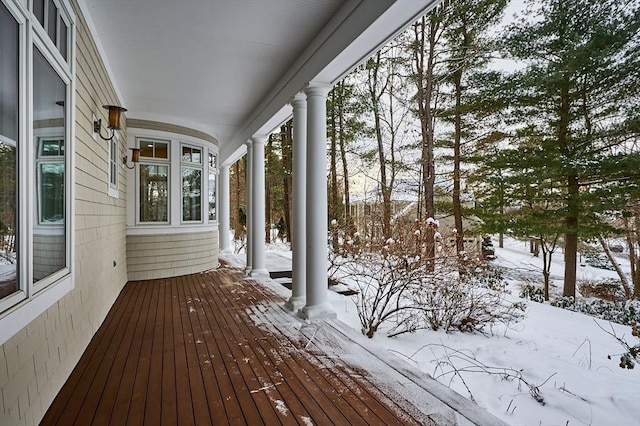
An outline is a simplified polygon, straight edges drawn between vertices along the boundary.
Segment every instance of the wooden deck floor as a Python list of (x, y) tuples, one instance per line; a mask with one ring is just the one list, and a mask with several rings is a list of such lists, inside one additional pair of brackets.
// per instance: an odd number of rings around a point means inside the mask
[(251, 280), (245, 280), (237, 269), (221, 268), (216, 271), (161, 280), (130, 282), (125, 287), (76, 367), (46, 413), (41, 425), (132, 425), (283, 424), (352, 425), (435, 424), (431, 418), (421, 413), (401, 398), (380, 390), (368, 374), (347, 364), (339, 357), (331, 356), (310, 338), (297, 337), (291, 330), (306, 325), (279, 306), (285, 301), (270, 289)]

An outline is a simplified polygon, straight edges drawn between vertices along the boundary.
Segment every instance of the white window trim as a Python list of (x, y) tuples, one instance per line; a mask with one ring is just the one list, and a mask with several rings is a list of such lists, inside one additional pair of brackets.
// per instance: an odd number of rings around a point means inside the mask
[[(219, 159), (217, 151), (208, 150), (206, 155), (207, 161), (206, 160), (207, 176), (207, 211), (205, 215), (208, 223), (213, 223), (218, 224), (219, 220), (219, 216), (220, 196), (219, 191), (220, 169), (216, 167), (212, 167), (209, 161), (209, 155), (215, 156), (216, 160), (216, 165), (217, 167)], [(216, 177), (215, 183), (216, 182), (215, 202), (216, 210), (215, 219), (209, 219), (209, 186), (208, 188), (209, 181), (209, 176), (214, 173)]]
[[(42, 41), (42, 28), (33, 23), (38, 21), (30, 13), (24, 0), (0, 0), (16, 18), (20, 28), (19, 43), (19, 93), (20, 111), (18, 144), (22, 143), (24, 153), (19, 154), (19, 167), (18, 178), (21, 183), (19, 190), (30, 196), (20, 196), (18, 202), (18, 209), (26, 214), (28, 224), (19, 227), (17, 238), (28, 243), (21, 245), (19, 255), (21, 259), (17, 273), (20, 278), (20, 290), (13, 295), (0, 300), (0, 346), (57, 302), (74, 288), (75, 221), (73, 213), (75, 209), (75, 164), (73, 152), (75, 152), (75, 124), (76, 56), (76, 17), (68, 0), (55, 0), (61, 15), (68, 26), (67, 51), (66, 62), (48, 36)], [(67, 107), (65, 139), (65, 180), (66, 190), (65, 209), (67, 213), (65, 219), (67, 233), (66, 252), (67, 266), (54, 274), (36, 283), (32, 283), (32, 259), (26, 255), (31, 249), (34, 222), (31, 216), (35, 208), (32, 195), (35, 173), (33, 164), (35, 156), (33, 144), (34, 136), (32, 121), (33, 53), (34, 46), (38, 46), (41, 52), (67, 86), (65, 101)]]
[[(204, 203), (203, 190), (205, 186), (204, 179), (204, 173), (205, 169), (204, 164), (204, 157), (207, 151), (206, 147), (187, 143), (181, 142), (179, 151), (180, 157), (180, 171), (179, 169), (180, 177), (180, 220), (181, 224), (197, 224), (204, 223), (204, 215), (205, 215), (203, 203)], [(183, 215), (183, 196), (182, 173), (184, 168), (200, 171), (200, 219), (196, 220), (184, 220)], [(200, 152), (200, 162), (197, 163), (192, 161), (183, 161), (182, 156), (182, 151), (184, 147), (194, 149), (198, 149)], [(208, 207), (207, 209), (207, 217), (208, 215)], [(208, 196), (207, 198), (207, 204), (208, 202)]]
[[(175, 173), (172, 172), (172, 156), (178, 153), (178, 149), (172, 149), (173, 141), (165, 138), (135, 137), (135, 146), (140, 148), (140, 141), (167, 143), (167, 158), (145, 157), (140, 154), (138, 166), (135, 169), (135, 184), (134, 188), (135, 196), (135, 223), (139, 226), (166, 226), (170, 225), (173, 217), (172, 204), (174, 190), (172, 186), (172, 177)], [(169, 193), (167, 197), (167, 220), (162, 222), (158, 221), (154, 222), (143, 222), (140, 217), (140, 166), (167, 166), (167, 184), (169, 189)]]
[[(120, 178), (119, 174), (120, 168), (120, 163), (119, 159), (120, 155), (120, 145), (118, 136), (115, 133), (113, 137), (109, 142), (108, 149), (107, 173), (108, 177), (107, 188), (109, 197), (117, 199), (119, 198), (119, 192)], [(115, 163), (115, 176), (113, 173), (112, 163)], [(115, 184), (111, 181), (115, 179)], [(112, 148), (115, 144), (115, 149)]]
[[(219, 159), (219, 151), (217, 146), (211, 142), (194, 137), (165, 131), (128, 127), (127, 132), (127, 148), (138, 147), (138, 141), (146, 139), (168, 141), (174, 148), (169, 150), (170, 164), (169, 223), (139, 223), (139, 176), (138, 166), (133, 170), (127, 170), (127, 187), (134, 186), (135, 190), (127, 192), (127, 235), (150, 235), (159, 233), (166, 234), (200, 232), (219, 229), (217, 222), (208, 222), (208, 209), (203, 208), (203, 220), (199, 222), (182, 222), (181, 207), (182, 209), (181, 195), (176, 198), (176, 194), (181, 194), (181, 150), (177, 148), (182, 144), (202, 149), (202, 157), (203, 177), (202, 192), (208, 194), (208, 179), (204, 179), (208, 174), (208, 153), (212, 151)], [(141, 155), (139, 164), (143, 164), (147, 161)], [(204, 202), (208, 204), (208, 197)]]

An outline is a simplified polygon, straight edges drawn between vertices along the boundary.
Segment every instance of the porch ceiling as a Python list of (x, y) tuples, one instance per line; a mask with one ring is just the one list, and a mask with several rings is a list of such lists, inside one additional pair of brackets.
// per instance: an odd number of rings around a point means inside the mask
[(128, 117), (166, 122), (191, 127), (211, 134), (219, 140), (222, 160), (233, 159), (242, 148), (243, 142), (254, 133), (269, 133), (290, 115), (286, 102), (309, 81), (332, 83), (437, 2), (433, 0), (200, 0), (79, 0), (114, 82), (122, 105), (129, 109)]

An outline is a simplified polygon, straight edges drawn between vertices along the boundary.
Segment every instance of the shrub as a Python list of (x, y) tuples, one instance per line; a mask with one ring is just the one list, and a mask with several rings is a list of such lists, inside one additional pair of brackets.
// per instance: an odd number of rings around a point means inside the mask
[(526, 284), (521, 290), (519, 297), (530, 300), (535, 302), (542, 303), (544, 302), (544, 291), (540, 288), (530, 284)]

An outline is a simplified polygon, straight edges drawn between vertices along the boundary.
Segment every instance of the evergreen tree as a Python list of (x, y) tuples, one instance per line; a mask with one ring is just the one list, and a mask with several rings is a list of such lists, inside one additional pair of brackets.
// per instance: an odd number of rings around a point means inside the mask
[(553, 187), (553, 192), (544, 192), (554, 201), (547, 204), (554, 214), (547, 219), (550, 227), (560, 226), (564, 235), (565, 265), (564, 296), (575, 296), (578, 238), (592, 238), (603, 225), (597, 213), (620, 209), (613, 203), (625, 197), (611, 196), (626, 191), (623, 182), (635, 176), (640, 165), (618, 155), (610, 155), (606, 148), (625, 142), (618, 125), (626, 103), (632, 94), (638, 93), (639, 51), (638, 46), (640, 21), (637, 1), (583, 0), (547, 0), (543, 2), (530, 1), (524, 17), (510, 27), (504, 48), (512, 58), (526, 62), (526, 68), (512, 77), (518, 84), (513, 92), (514, 110), (522, 124), (516, 139), (520, 147), (536, 140), (538, 161), (532, 164), (532, 173)]
[(472, 116), (472, 112), (480, 106), (474, 104), (478, 97), (473, 95), (477, 88), (473, 84), (473, 75), (486, 67), (492, 55), (490, 47), (491, 41), (487, 36), (488, 30), (498, 23), (506, 6), (507, 0), (459, 0), (450, 2), (451, 11), (449, 15), (451, 21), (444, 31), (444, 37), (450, 52), (450, 57), (447, 63), (448, 74), (447, 81), (452, 87), (452, 99), (449, 107), (442, 114), (443, 119), (453, 124), (454, 128), (451, 137), (450, 146), (454, 152), (451, 158), (453, 165), (452, 176), (453, 182), (452, 205), (456, 234), (456, 248), (458, 254), (464, 251), (463, 210), (461, 200), (462, 164), (467, 161), (463, 148), (468, 151), (478, 132), (477, 118)]

